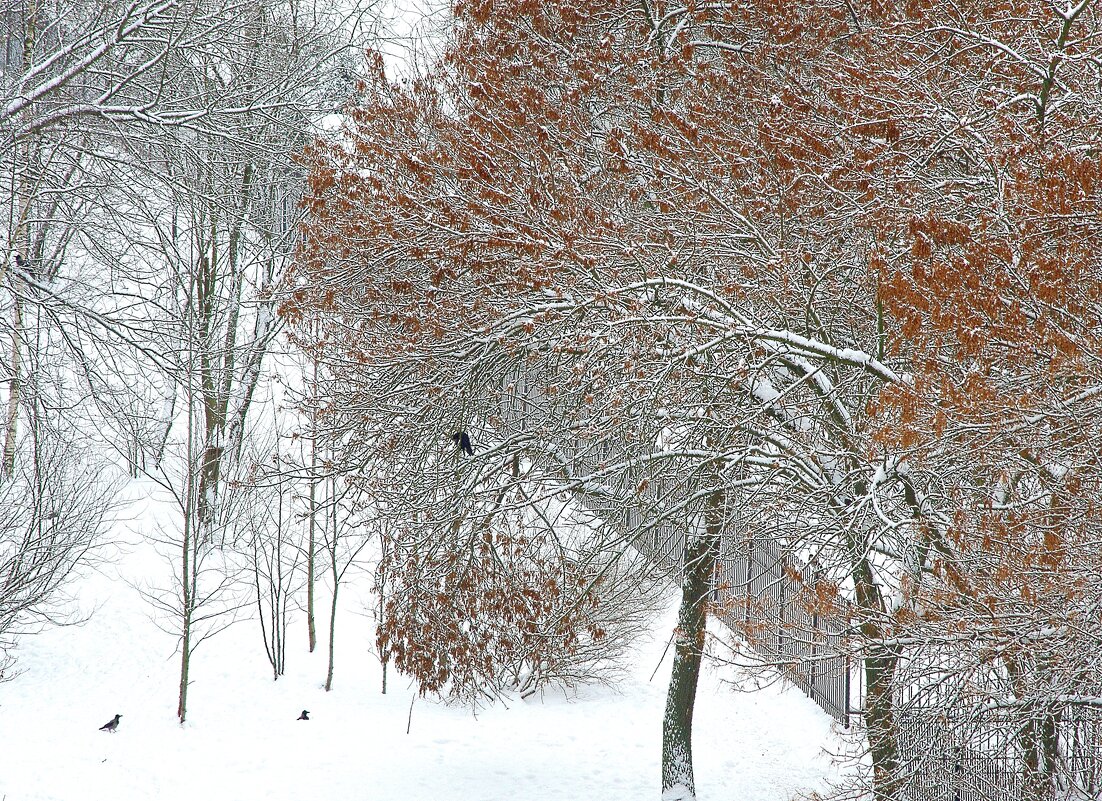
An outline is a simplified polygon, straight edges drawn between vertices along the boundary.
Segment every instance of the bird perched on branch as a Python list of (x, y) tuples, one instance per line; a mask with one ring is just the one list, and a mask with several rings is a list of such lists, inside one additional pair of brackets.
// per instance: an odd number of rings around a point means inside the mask
[(307, 720), (311, 719), (308, 717), (309, 713), (307, 710), (303, 710), (297, 720)]
[(467, 455), (473, 455), (474, 451), (468, 435), (466, 431), (461, 430), (454, 433), (452, 437), (461, 451)]
[(116, 714), (113, 719), (109, 721), (99, 728), (102, 731), (106, 731), (112, 733), (116, 731), (119, 725), (121, 717), (121, 714)]

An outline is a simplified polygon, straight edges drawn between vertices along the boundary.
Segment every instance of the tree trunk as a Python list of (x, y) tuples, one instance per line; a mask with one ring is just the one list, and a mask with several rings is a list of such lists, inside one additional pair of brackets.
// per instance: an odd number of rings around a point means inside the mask
[(330, 691), (332, 686), (334, 670), (334, 661), (335, 651), (334, 647), (335, 639), (335, 621), (337, 610), (337, 606), (339, 582), (339, 577), (336, 569), (334, 569), (333, 574), (334, 583), (333, 588), (330, 620), (328, 648), (328, 669), (325, 690)]
[(675, 650), (663, 726), (662, 779), (662, 801), (690, 801), (695, 798), (692, 751), (692, 728), (695, 700), (705, 640), (708, 601), (717, 560), (721, 525), (722, 493), (717, 492), (711, 498), (706, 535), (686, 539), (684, 576), (682, 584), (682, 597), (675, 634)]
[(873, 766), (874, 794), (875, 801), (893, 801), (897, 795), (900, 783), (899, 758), (895, 732), (894, 702), (892, 692), (897, 653), (882, 646), (872, 646), (864, 660), (864, 668), (866, 679), (866, 701), (864, 713), (865, 723)]
[(187, 462), (186, 485), (181, 543), (181, 659), (177, 717), (182, 725), (186, 719), (187, 701), (190, 667), (192, 624), (196, 604), (197, 550), (192, 547), (198, 540), (199, 532), (195, 530), (198, 523), (196, 497), (196, 478), (194, 410), (194, 400), (189, 380), (187, 391)]
[[(0, 480), (9, 479), (14, 475), (15, 459), (17, 444), (18, 413), (21, 400), (22, 370), (21, 340), (23, 324), (23, 301), (17, 292), (13, 292), (12, 320), (7, 411), (4, 423), (3, 453), (0, 459)], [(16, 147), (24, 162), (18, 178), (16, 190), (17, 202), (11, 245), (18, 256), (24, 259), (31, 259), (28, 221), (35, 180), (30, 171), (34, 153), (30, 140)], [(23, 39), (23, 74), (29, 73), (33, 66), (37, 43), (38, 21), (38, 2), (25, 4)], [(4, 278), (7, 271), (10, 280), (10, 271), (0, 268), (0, 279)]]
[[(331, 526), (329, 544), (329, 553), (333, 586), (330, 616), (328, 651), (328, 669), (325, 690), (330, 692), (332, 685), (335, 660), (335, 623), (337, 611), (338, 594), (340, 581), (342, 576), (338, 564), (338, 532), (336, 504), (337, 493), (334, 482), (332, 489), (330, 508), (330, 522)], [(335, 478), (330, 480), (335, 482)]]
[[(1047, 801), (1055, 797), (1058, 753), (1057, 720), (1058, 712), (1042, 703), (1031, 703), (1024, 709), (1024, 721), (1017, 739), (1021, 750), (1022, 794), (1023, 801)], [(1003, 660), (1015, 694), (1021, 699), (1034, 694), (1027, 679), (1049, 672), (1039, 665), (1032, 665), (1020, 653), (1010, 653)]]
[(313, 476), (317, 466), (315, 444), (311, 442), (311, 473), (308, 498), (309, 507), (308, 520), (308, 538), (306, 559), (307, 585), (307, 617), (309, 649), (312, 654), (316, 646), (315, 601), (315, 568), (317, 503), (316, 502), (316, 481)]
[[(310, 474), (308, 496), (309, 509), (308, 520), (308, 541), (306, 558), (307, 580), (307, 616), (309, 647), (309, 652), (313, 653), (316, 646), (315, 607), (315, 565), (317, 504), (316, 491), (317, 449), (316, 438), (316, 419), (312, 419), (314, 430), (310, 439)], [(318, 374), (318, 364), (316, 358), (312, 363), (313, 392), (317, 396)]]
[(1019, 742), (1022, 750), (1023, 768), (1022, 797), (1023, 801), (1051, 801), (1056, 795), (1055, 775), (1058, 759), (1056, 716), (1049, 712), (1038, 709), (1025, 724), (1019, 736)]
[[(866, 556), (860, 555), (855, 559), (851, 568), (858, 606), (865, 618), (860, 627), (867, 648), (863, 662), (866, 684), (866, 695), (863, 715), (868, 739), (873, 768), (874, 794), (875, 801), (890, 801), (896, 798), (901, 781), (893, 696), (894, 675), (898, 659), (898, 650), (882, 645), (883, 632), (875, 620), (886, 615), (883, 599)], [(855, 552), (854, 542), (850, 542), (851, 553)]]
[(185, 516), (182, 540), (182, 571), (181, 575), (182, 591), (182, 633), (180, 675), (177, 716), (181, 724), (185, 723), (186, 715), (191, 648), (193, 589), (191, 581), (191, 575), (194, 566), (190, 549), (192, 536), (189, 511)]
[(23, 316), (23, 302), (18, 296), (14, 296), (12, 313), (11, 343), (9, 368), (10, 375), (2, 461), (0, 469), (4, 478), (10, 479), (14, 473), (17, 438), (18, 416), (21, 398), (22, 380), (22, 366), (21, 343)]
[(177, 714), (180, 724), (184, 723), (186, 719), (186, 710), (189, 679), (190, 657), (190, 647), (191, 623), (189, 610), (185, 609), (183, 625), (183, 636), (181, 650), (181, 659)]

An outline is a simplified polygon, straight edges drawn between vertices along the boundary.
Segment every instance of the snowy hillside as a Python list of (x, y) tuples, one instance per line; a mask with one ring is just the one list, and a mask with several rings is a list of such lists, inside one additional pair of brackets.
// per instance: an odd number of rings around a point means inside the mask
[[(76, 580), (70, 589), (80, 608), (91, 615), (86, 624), (52, 629), (25, 639), (18, 653), (21, 676), (0, 686), (0, 795), (6, 801), (184, 801), (399, 799), (403, 801), (491, 801), (495, 799), (632, 801), (660, 796), (660, 732), (670, 655), (650, 681), (673, 624), (674, 597), (649, 642), (640, 644), (627, 680), (615, 689), (589, 688), (568, 696), (551, 694), (477, 713), (417, 698), (409, 718), (412, 691), (402, 677), (391, 674), (389, 694), (380, 694), (380, 667), (370, 651), (373, 625), (358, 587), (351, 583), (342, 608), (334, 690), (324, 693), (325, 649), (307, 655), (305, 623), (297, 618), (285, 678), (272, 682), (255, 621), (244, 620), (201, 646), (194, 657), (188, 723), (180, 728), (175, 717), (178, 664), (173, 638), (159, 630), (136, 586), (167, 581), (169, 566), (147, 543), (162, 507), (138, 504), (135, 518), (118, 525), (117, 538), (133, 543), (117, 562)], [(702, 678), (696, 716), (696, 770), (700, 797), (706, 801), (785, 801), (798, 792), (820, 788), (832, 769), (826, 752), (836, 745), (829, 718), (797, 691), (774, 687), (754, 693), (733, 693), (710, 668)], [(117, 712), (123, 716), (116, 735), (98, 729)], [(295, 720), (302, 708), (310, 711), (310, 721)]]

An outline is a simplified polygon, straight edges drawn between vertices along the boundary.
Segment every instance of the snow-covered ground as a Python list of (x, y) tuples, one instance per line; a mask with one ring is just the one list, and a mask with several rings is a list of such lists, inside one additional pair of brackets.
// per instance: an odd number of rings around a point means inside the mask
[[(651, 640), (640, 644), (627, 679), (615, 688), (586, 688), (569, 696), (559, 693), (477, 712), (417, 698), (409, 718), (413, 689), (392, 671), (388, 695), (380, 694), (380, 668), (370, 649), (373, 623), (364, 612), (366, 596), (351, 587), (339, 618), (334, 691), (324, 692), (325, 648), (308, 655), (303, 616), (294, 622), (286, 676), (273, 683), (255, 621), (243, 621), (201, 646), (194, 657), (188, 721), (182, 728), (175, 719), (178, 660), (173, 639), (153, 624), (150, 608), (132, 585), (140, 581), (164, 582), (170, 566), (140, 544), (114, 564), (80, 578), (70, 589), (90, 618), (82, 625), (51, 629), (23, 640), (17, 655), (21, 676), (0, 686), (0, 800), (5, 801), (218, 801), (341, 800), (463, 801), (507, 799), (633, 801), (659, 797), (661, 721), (670, 660), (668, 653), (651, 681), (673, 623), (673, 597)], [(785, 801), (798, 793), (821, 788), (833, 771), (827, 751), (838, 750), (830, 719), (796, 690), (773, 687), (752, 693), (735, 693), (721, 680), (732, 676), (709, 667), (703, 675), (697, 705), (694, 748), (699, 799), (706, 801)], [(133, 542), (152, 529), (139, 519), (122, 525), (119, 536)], [(123, 716), (116, 735), (98, 731), (116, 712)], [(302, 708), (311, 711), (311, 721), (295, 720)]]

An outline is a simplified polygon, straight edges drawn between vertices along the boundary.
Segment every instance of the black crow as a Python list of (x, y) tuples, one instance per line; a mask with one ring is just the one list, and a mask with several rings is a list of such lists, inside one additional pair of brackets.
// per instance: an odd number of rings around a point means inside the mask
[(467, 432), (462, 430), (454, 433), (453, 438), (460, 450), (462, 452), (468, 455), (473, 455), (474, 451)]
[(309, 720), (309, 716), (308, 718), (309, 712), (306, 710), (302, 710), (301, 714), (300, 715), (297, 719), (298, 720)]
[(118, 727), (120, 722), (121, 714), (116, 714), (113, 719), (109, 721), (100, 728), (101, 731), (106, 731), (114, 733)]

